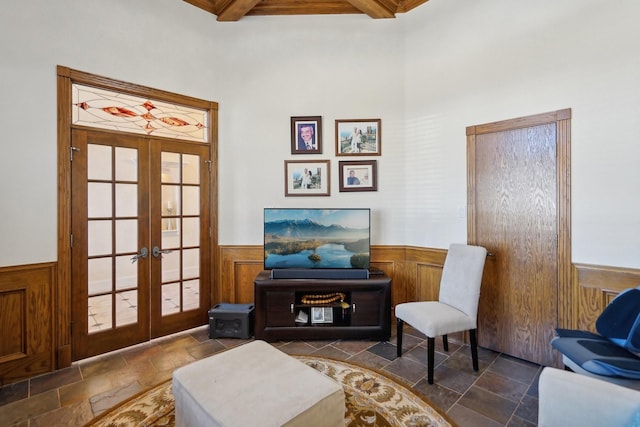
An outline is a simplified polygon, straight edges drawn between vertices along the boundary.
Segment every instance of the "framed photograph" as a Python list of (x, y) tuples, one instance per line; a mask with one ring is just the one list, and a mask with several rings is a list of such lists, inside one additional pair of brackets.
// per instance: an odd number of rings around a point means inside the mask
[(311, 324), (324, 323), (333, 323), (333, 309), (330, 307), (311, 307)]
[(285, 196), (330, 196), (330, 160), (312, 161), (294, 161), (285, 160)]
[(362, 191), (377, 191), (377, 160), (371, 160), (369, 161), (339, 161), (339, 192)]
[(322, 122), (321, 116), (312, 116), (310, 117), (291, 117), (291, 154), (322, 154)]
[(362, 156), (381, 155), (381, 119), (354, 119), (350, 120), (335, 120), (336, 156)]

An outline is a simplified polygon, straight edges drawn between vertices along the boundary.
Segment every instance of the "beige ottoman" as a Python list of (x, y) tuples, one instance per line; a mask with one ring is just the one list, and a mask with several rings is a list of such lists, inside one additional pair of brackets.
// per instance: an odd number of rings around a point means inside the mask
[(218, 426), (222, 427), (275, 426), (324, 426), (331, 427), (344, 426), (345, 398), (342, 387), (335, 381), (263, 341), (254, 341), (249, 343), (196, 362), (178, 369), (173, 374), (173, 392), (175, 399), (176, 426)]

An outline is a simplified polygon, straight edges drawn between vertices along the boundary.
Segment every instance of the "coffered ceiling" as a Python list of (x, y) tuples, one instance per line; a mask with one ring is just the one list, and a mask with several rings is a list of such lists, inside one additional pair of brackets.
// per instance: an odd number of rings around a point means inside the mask
[(374, 19), (389, 18), (394, 18), (397, 13), (405, 13), (429, 0), (182, 0), (217, 16), (217, 21), (237, 21), (246, 16), (269, 15), (302, 15), (325, 14), (365, 14)]

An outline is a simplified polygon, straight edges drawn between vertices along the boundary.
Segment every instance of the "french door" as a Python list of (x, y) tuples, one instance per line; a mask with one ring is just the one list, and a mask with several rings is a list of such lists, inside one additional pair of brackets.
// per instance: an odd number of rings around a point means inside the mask
[(210, 243), (210, 147), (206, 144), (96, 130), (74, 129), (72, 133), (71, 191), (72, 231), (71, 267), (72, 313), (72, 359), (76, 360), (149, 340), (153, 338), (200, 325), (206, 322), (210, 291)]

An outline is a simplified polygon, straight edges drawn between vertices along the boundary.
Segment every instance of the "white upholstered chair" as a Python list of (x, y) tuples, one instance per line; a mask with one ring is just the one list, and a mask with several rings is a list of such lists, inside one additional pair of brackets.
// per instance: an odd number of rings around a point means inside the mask
[(403, 326), (405, 322), (427, 336), (428, 378), (429, 384), (433, 384), (434, 358), (434, 351), (435, 337), (442, 335), (444, 350), (448, 351), (447, 335), (455, 332), (469, 331), (473, 370), (478, 371), (477, 338), (476, 334), (477, 326), (477, 315), (481, 284), (487, 252), (484, 247), (461, 244), (451, 244), (446, 256), (441, 278), (438, 301), (430, 301), (410, 302), (398, 304), (395, 309), (395, 313), (397, 320), (397, 356), (400, 357), (402, 352), (402, 338)]

